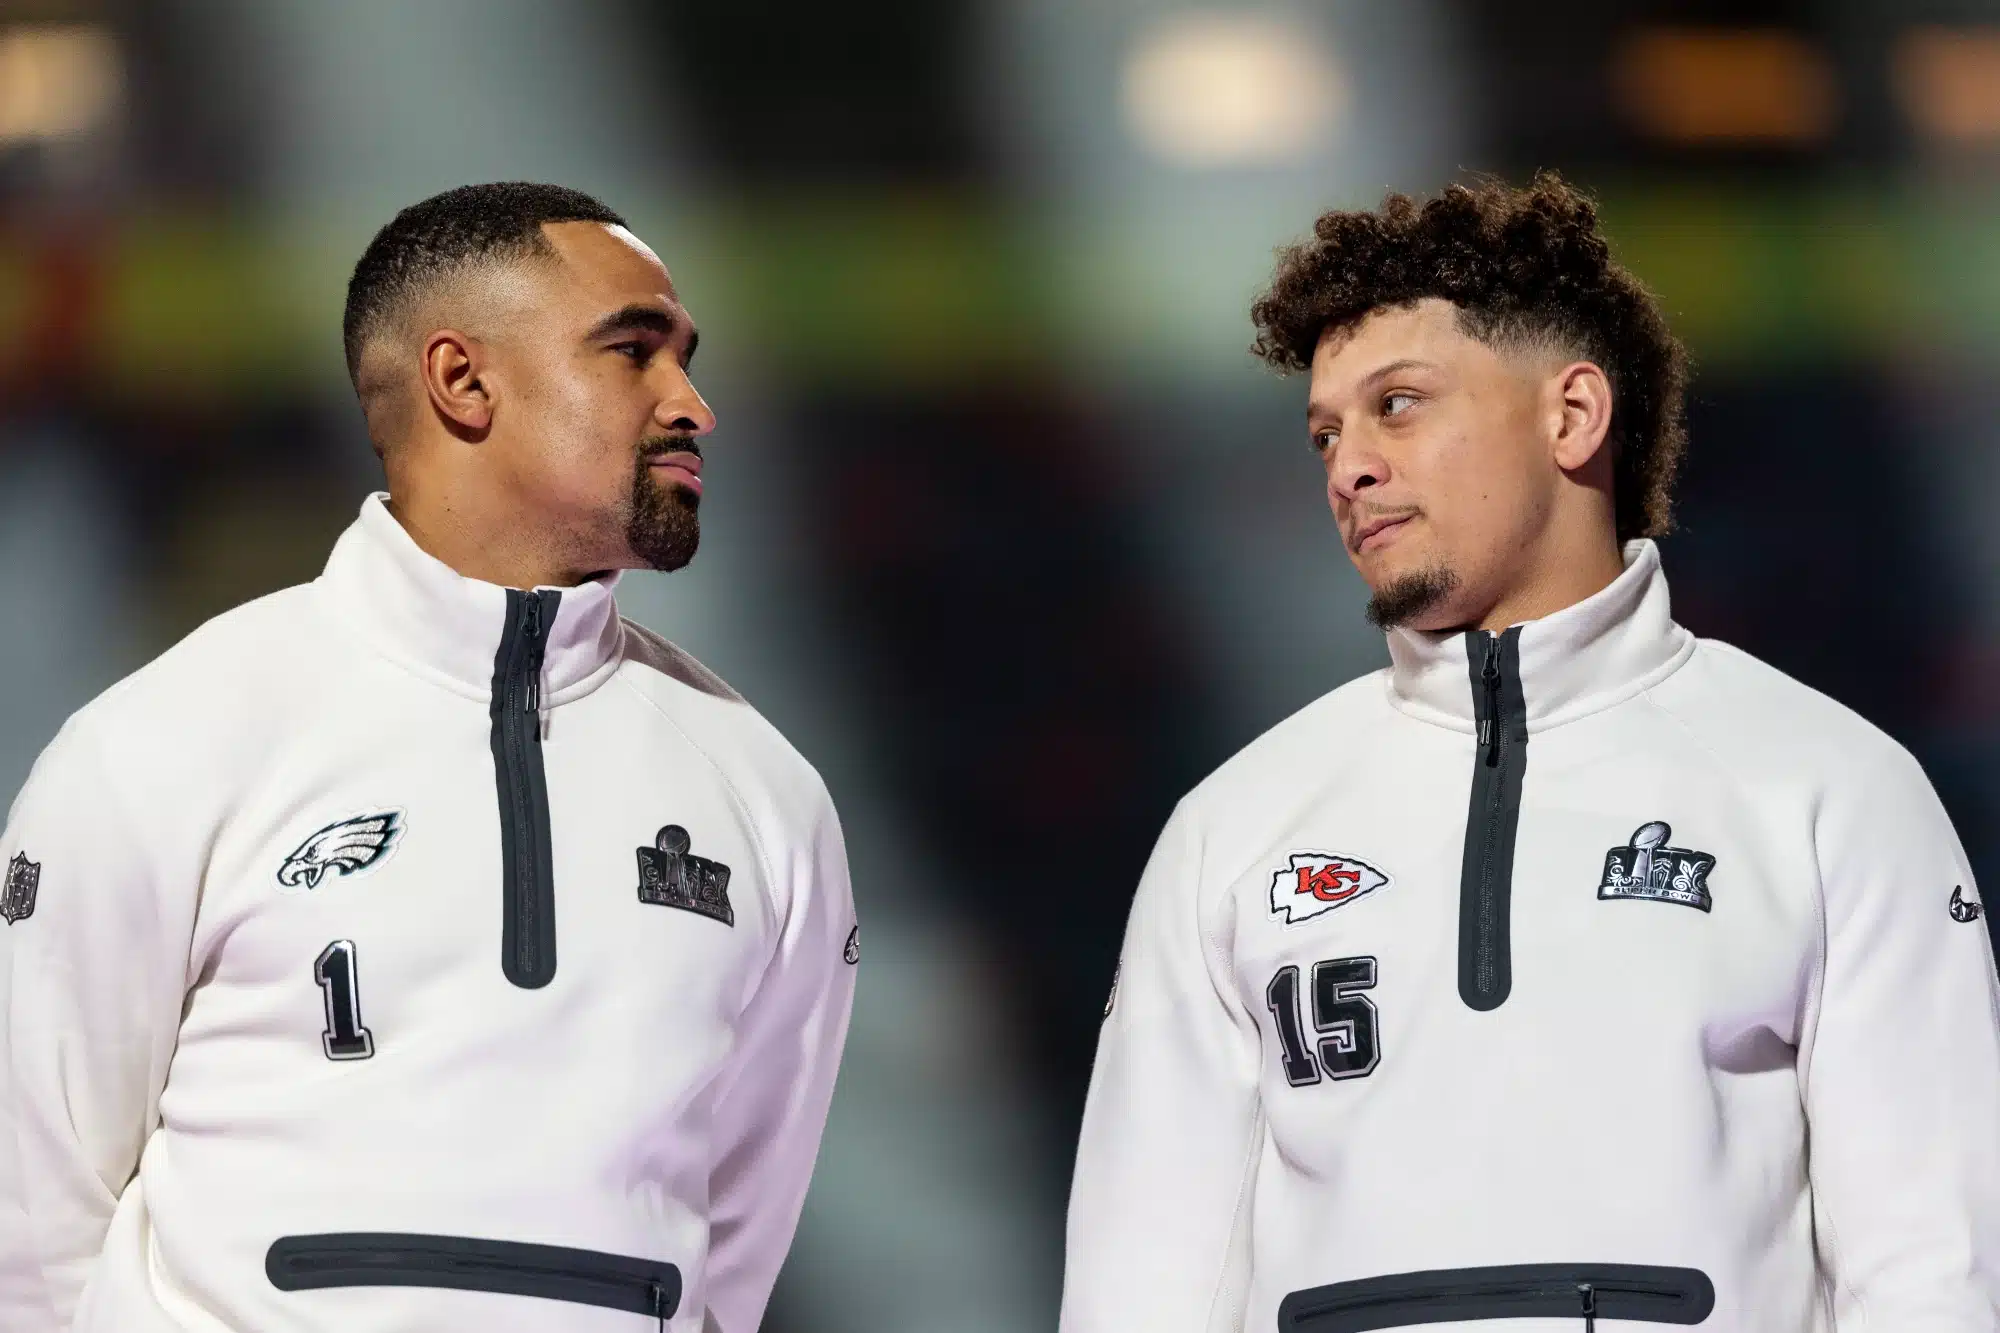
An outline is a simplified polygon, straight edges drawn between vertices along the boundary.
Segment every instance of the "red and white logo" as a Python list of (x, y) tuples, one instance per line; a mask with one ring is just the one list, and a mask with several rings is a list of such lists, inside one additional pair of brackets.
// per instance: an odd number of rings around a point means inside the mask
[(1307, 921), (1392, 884), (1391, 876), (1362, 860), (1341, 854), (1316, 851), (1296, 851), (1290, 854), (1286, 866), (1273, 873), (1270, 890), (1272, 914), (1283, 918), (1287, 925)]

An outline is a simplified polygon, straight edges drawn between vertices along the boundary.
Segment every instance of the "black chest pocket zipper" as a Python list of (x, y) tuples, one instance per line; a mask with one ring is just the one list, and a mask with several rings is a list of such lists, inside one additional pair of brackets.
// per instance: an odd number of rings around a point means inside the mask
[(1714, 1307), (1714, 1288), (1707, 1275), (1696, 1269), (1620, 1264), (1544, 1264), (1428, 1271), (1363, 1279), (1293, 1292), (1280, 1303), (1278, 1333), (1356, 1333), (1429, 1324), (1524, 1318), (1575, 1318), (1591, 1333), (1598, 1318), (1668, 1325), (1696, 1325), (1704, 1322)]
[(503, 901), (502, 964), (505, 977), (516, 986), (532, 989), (547, 985), (556, 971), (556, 935), (550, 816), (540, 722), (540, 679), (548, 637), (560, 604), (560, 592), (507, 589), (507, 619), (495, 660), (490, 709), (490, 743), (494, 761), (502, 837)]
[(678, 1309), (682, 1291), (681, 1271), (671, 1263), (572, 1248), (466, 1237), (395, 1233), (335, 1233), (281, 1237), (268, 1248), (265, 1267), (270, 1282), (282, 1291), (364, 1286), (417, 1286), (528, 1296), (626, 1311), (654, 1318), (661, 1330)]
[(1519, 626), (1497, 635), (1468, 631), (1466, 639), (1477, 733), (1461, 872), (1459, 990), (1464, 1003), (1476, 1011), (1491, 1011), (1505, 1002), (1511, 990), (1511, 895), (1514, 855), (1529, 739), (1519, 661)]

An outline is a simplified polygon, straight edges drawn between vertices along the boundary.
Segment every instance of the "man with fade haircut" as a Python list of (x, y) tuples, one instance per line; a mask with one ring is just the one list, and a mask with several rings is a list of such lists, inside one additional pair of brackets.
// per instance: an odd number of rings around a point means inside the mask
[(456, 188), (403, 211), (374, 238), (353, 273), (345, 317), (346, 356), (389, 482), (336, 544), (322, 577), (222, 615), (72, 717), (36, 764), (0, 843), (0, 1327), (14, 1333), (664, 1330), (753, 1333), (790, 1244), (822, 1132), (851, 1006), (857, 933), (839, 824), (820, 777), (752, 708), (689, 656), (616, 614), (618, 570), (681, 568), (695, 555), (709, 409), (687, 377), (697, 333), (661, 261), (601, 202), (556, 186), (508, 183)]
[(1674, 624), (1659, 555), (1682, 438), (1683, 356), (1649, 293), (1611, 259), (1590, 200), (1547, 173), (1522, 190), (1491, 182), (1321, 217), (1252, 309), (1263, 359), (1310, 376), (1307, 422), (1334, 518), (1388, 640), (1390, 666), (1335, 690), (1254, 742), (1182, 800), (1138, 888), (1090, 1091), (1070, 1204), (1063, 1333), (1331, 1333), (1422, 1326), (1540, 1329), (1696, 1325), (1721, 1333), (1992, 1333), (2000, 1322), (2000, 996), (1977, 893), (1959, 842), (1917, 762), (1861, 718), (1743, 653)]

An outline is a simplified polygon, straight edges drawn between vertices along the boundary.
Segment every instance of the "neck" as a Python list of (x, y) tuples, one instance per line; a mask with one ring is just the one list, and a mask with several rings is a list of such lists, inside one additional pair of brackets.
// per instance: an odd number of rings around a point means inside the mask
[(1547, 543), (1534, 559), (1523, 564), (1517, 576), (1482, 614), (1469, 618), (1465, 626), (1496, 633), (1512, 625), (1539, 620), (1589, 598), (1610, 585), (1625, 570), (1619, 544), (1602, 530), (1593, 530), (1572, 539)]
[(387, 508), (420, 549), (462, 576), (498, 586), (525, 589), (540, 587), (573, 587), (589, 580), (598, 571), (581, 569), (560, 557), (537, 523), (482, 496), (459, 489), (429, 490), (397, 485), (393, 478)]
[[(1694, 638), (1673, 622), (1656, 546), (1648, 542), (1634, 544), (1632, 561), (1608, 587), (1524, 624), (1516, 633), (1508, 678), (1518, 680), (1530, 730), (1540, 730), (1600, 709), (1629, 696), (1675, 669), (1694, 649)], [(1466, 732), (1476, 732), (1481, 708), (1485, 648), (1475, 635), (1397, 628), (1388, 632), (1392, 698), (1415, 716)]]

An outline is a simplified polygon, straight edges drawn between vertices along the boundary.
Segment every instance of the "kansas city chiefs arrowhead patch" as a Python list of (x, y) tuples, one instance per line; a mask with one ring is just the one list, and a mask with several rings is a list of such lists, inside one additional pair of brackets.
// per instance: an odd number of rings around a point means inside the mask
[(1387, 873), (1360, 859), (1338, 853), (1318, 851), (1293, 851), (1284, 867), (1273, 873), (1270, 885), (1270, 910), (1289, 926), (1305, 922), (1394, 883)]

